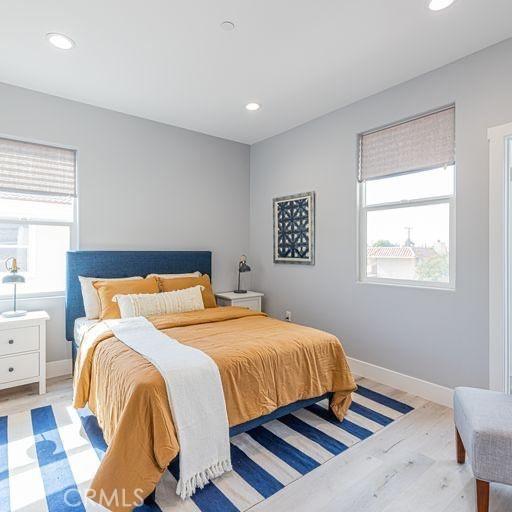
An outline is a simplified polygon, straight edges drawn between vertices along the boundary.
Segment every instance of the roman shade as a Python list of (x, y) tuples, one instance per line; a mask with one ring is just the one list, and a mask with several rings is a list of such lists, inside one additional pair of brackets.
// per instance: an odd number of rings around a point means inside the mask
[(0, 138), (0, 191), (27, 194), (42, 194), (53, 196), (76, 197), (76, 155), (74, 150), (67, 149), (3, 138)]
[(423, 171), (455, 164), (455, 108), (451, 106), (438, 111), (380, 129), (361, 134), (359, 138), (359, 170), (358, 177), (359, 181), (363, 181), (410, 172)]

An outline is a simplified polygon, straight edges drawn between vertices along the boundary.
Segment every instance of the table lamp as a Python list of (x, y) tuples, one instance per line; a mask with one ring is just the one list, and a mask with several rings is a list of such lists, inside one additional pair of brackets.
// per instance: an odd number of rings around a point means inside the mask
[(247, 259), (246, 255), (242, 255), (240, 258), (238, 269), (238, 286), (236, 290), (234, 290), (234, 293), (243, 294), (243, 293), (247, 293), (247, 290), (244, 290), (240, 289), (240, 279), (241, 273), (243, 273), (251, 271), (251, 269), (249, 265), (247, 265)]
[(16, 289), (18, 283), (24, 283), (25, 279), (22, 275), (18, 274), (19, 268), (18, 270), (17, 262), (16, 258), (10, 256), (5, 262), (5, 266), (9, 273), (2, 278), (2, 283), (6, 284), (10, 283), (14, 284), (13, 305), (13, 310), (1, 313), (3, 316), (8, 318), (15, 317), (24, 316), (27, 312), (23, 310), (16, 310), (16, 295), (17, 291)]

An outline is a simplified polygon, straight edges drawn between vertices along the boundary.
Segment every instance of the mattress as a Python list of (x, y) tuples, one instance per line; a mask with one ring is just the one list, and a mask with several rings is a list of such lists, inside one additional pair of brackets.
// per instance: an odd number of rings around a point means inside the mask
[(74, 325), (74, 340), (77, 346), (80, 346), (84, 335), (88, 330), (91, 327), (99, 322), (99, 319), (88, 319), (84, 317), (80, 317), (75, 320)]

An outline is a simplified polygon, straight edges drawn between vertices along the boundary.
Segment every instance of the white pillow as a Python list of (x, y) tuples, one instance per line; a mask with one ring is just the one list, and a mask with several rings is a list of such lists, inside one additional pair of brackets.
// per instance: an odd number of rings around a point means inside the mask
[(167, 292), (148, 294), (137, 294), (115, 295), (112, 300), (118, 304), (121, 318), (127, 318), (129, 317), (159, 315), (173, 313), (181, 313), (205, 309), (201, 292), (204, 287), (198, 284), (197, 286), (185, 289)]
[(187, 277), (201, 277), (201, 273), (202, 272), (196, 271), (191, 273), (175, 274), (150, 274), (146, 277), (152, 277), (166, 279), (180, 278)]
[(101, 306), (97, 290), (94, 288), (93, 283), (96, 281), (105, 281), (128, 280), (140, 280), (144, 277), (138, 276), (119, 278), (112, 278), (108, 279), (99, 277), (88, 277), (78, 276), (80, 282), (86, 319), (95, 319), (99, 318), (101, 311)]

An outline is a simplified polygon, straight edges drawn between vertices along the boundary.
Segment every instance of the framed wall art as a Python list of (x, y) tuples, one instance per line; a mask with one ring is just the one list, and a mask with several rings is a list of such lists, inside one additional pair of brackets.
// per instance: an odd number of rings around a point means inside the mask
[(308, 192), (273, 199), (274, 258), (274, 263), (314, 264), (315, 246), (315, 192)]

